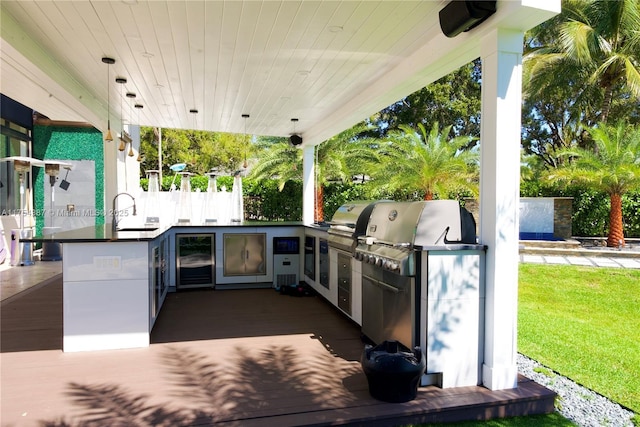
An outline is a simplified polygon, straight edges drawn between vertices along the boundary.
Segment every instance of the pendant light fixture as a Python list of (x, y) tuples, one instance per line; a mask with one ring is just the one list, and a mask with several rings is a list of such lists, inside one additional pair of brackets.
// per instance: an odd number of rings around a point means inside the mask
[[(140, 111), (143, 107), (143, 105), (141, 104), (137, 104), (137, 102), (134, 106), (136, 109), (137, 120), (136, 120), (138, 125), (140, 124), (140, 120), (139, 119), (140, 115)], [(143, 158), (141, 154), (141, 143), (140, 146), (138, 155), (137, 160), (139, 162), (140, 162), (144, 159)]]
[[(133, 150), (133, 144), (130, 140), (129, 145), (130, 148), (128, 154), (129, 157), (133, 157), (135, 154)], [(132, 104), (130, 104), (130, 109), (129, 107), (130, 112), (129, 123), (131, 126), (133, 119), (133, 115)], [(131, 92), (127, 92), (126, 96), (130, 99), (135, 99), (136, 95), (136, 94)]]
[(247, 139), (248, 135), (247, 134), (247, 119), (251, 116), (248, 114), (241, 114), (244, 119), (244, 139), (245, 137), (244, 146), (244, 157), (243, 168), (245, 169), (248, 167), (247, 156), (246, 157), (248, 144)]
[(121, 85), (120, 95), (120, 105), (121, 125), (122, 131), (121, 129), (120, 143), (118, 149), (119, 151), (123, 151), (126, 149), (125, 138), (124, 128), (123, 99), (124, 96), (122, 92), (122, 88), (127, 81), (127, 79), (123, 77), (118, 77), (114, 80)]
[(302, 137), (297, 134), (296, 131), (296, 123), (298, 122), (298, 118), (292, 118), (291, 121), (293, 124), (293, 133), (290, 137), (290, 142), (293, 146), (297, 146), (301, 144), (302, 144)]
[(194, 115), (193, 129), (191, 129), (195, 132), (197, 125), (197, 120), (196, 116), (198, 113), (198, 109), (194, 108), (193, 108), (189, 110), (190, 113)]
[(102, 60), (103, 63), (107, 64), (107, 70), (108, 68), (107, 76), (108, 74), (107, 81), (107, 97), (108, 101), (107, 110), (108, 114), (107, 131), (105, 135), (105, 142), (112, 142), (113, 139), (110, 127), (110, 91), (109, 87), (110, 75), (110, 66), (116, 62), (114, 58), (108, 57), (103, 57)]

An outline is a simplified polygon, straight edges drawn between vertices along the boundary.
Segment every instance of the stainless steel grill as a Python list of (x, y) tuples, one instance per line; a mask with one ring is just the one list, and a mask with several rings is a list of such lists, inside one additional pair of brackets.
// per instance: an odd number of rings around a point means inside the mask
[(397, 340), (410, 347), (419, 343), (419, 331), (417, 306), (418, 294), (415, 283), (420, 283), (416, 266), (416, 259), (420, 251), (439, 250), (452, 243), (475, 243), (475, 224), (470, 214), (459, 206), (458, 201), (446, 200), (438, 201), (398, 202), (378, 204), (372, 209), (365, 234), (358, 237), (358, 244), (355, 249), (354, 257), (362, 262), (362, 332), (374, 342), (379, 343), (384, 340)]
[(373, 201), (354, 201), (342, 205), (335, 213), (329, 223), (330, 227), (328, 233), (328, 245), (333, 248), (345, 251), (353, 255), (355, 247), (357, 243), (357, 237), (365, 233), (370, 214), (374, 207), (379, 202)]
[(354, 252), (354, 257), (361, 261), (404, 276), (415, 276), (415, 251), (453, 244), (460, 244), (464, 243), (475, 244), (475, 223), (471, 215), (454, 200), (437, 200), (435, 201), (400, 202), (376, 204), (373, 208), (364, 234), (357, 237), (358, 243)]

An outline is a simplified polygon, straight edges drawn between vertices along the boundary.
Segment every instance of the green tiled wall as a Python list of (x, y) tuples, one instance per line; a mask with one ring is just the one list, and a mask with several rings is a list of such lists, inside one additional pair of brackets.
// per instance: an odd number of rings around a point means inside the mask
[[(40, 159), (75, 160), (93, 160), (95, 165), (95, 205), (98, 210), (104, 205), (104, 162), (102, 133), (95, 128), (34, 125), (33, 132), (33, 157)], [(33, 168), (36, 176), (35, 183), (34, 206), (36, 210), (44, 210), (44, 180), (48, 178), (44, 172), (44, 168)], [(41, 234), (44, 223), (44, 217), (36, 217), (36, 235)], [(95, 217), (95, 225), (104, 224), (105, 218), (102, 214)]]

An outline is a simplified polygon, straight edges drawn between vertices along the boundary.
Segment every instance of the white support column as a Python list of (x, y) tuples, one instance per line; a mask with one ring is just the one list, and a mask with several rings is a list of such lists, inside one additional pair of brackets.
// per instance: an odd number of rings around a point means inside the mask
[(487, 245), (485, 283), (486, 289), (483, 385), (492, 390), (505, 389), (517, 387), (517, 314), (519, 246), (518, 227), (520, 163), (522, 76), (522, 55), (523, 33), (519, 31), (496, 29), (481, 41), (482, 77), (480, 205), (480, 243)]
[(303, 192), (302, 199), (303, 205), (302, 220), (305, 225), (313, 224), (314, 220), (315, 204), (314, 206), (315, 196), (315, 146), (303, 146)]

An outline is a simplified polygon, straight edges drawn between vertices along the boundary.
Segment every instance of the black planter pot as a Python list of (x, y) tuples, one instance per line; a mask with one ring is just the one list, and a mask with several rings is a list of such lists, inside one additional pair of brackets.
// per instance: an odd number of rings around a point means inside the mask
[(386, 341), (376, 346), (366, 345), (362, 355), (361, 364), (368, 381), (369, 391), (372, 397), (382, 401), (395, 403), (409, 401), (416, 398), (418, 385), (426, 367), (425, 357), (420, 348), (416, 347), (412, 350), (397, 341)]

